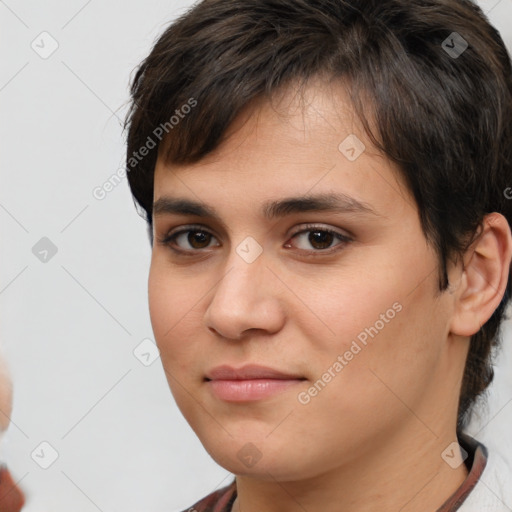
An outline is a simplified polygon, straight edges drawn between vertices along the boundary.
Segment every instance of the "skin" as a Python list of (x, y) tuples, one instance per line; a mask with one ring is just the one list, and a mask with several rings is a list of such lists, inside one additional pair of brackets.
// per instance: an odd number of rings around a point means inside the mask
[(0, 437), (9, 426), (12, 407), (12, 385), (10, 375), (7, 366), (0, 353)]
[[(467, 477), (464, 464), (453, 470), (440, 455), (456, 438), (457, 403), (469, 340), (499, 304), (505, 289), (512, 252), (511, 232), (503, 216), (494, 213), (487, 218), (482, 235), (460, 262), (449, 265), (450, 291), (438, 295), (437, 257), (422, 233), (417, 208), (393, 164), (374, 150), (342, 91), (315, 82), (301, 95), (290, 87), (272, 105), (262, 102), (250, 104), (232, 124), (222, 145), (198, 163), (171, 167), (160, 154), (155, 171), (154, 201), (169, 196), (201, 201), (216, 209), (221, 221), (188, 215), (154, 214), (154, 242), (149, 279), (149, 302), (152, 325), (170, 388), (179, 408), (211, 456), (237, 477), (238, 496), (233, 511), (357, 511), (436, 510)], [(244, 403), (227, 402), (215, 397), (205, 379), (206, 372), (223, 363), (237, 368), (252, 362), (302, 376), (305, 380), (268, 399)], [(270, 221), (261, 216), (260, 207), (266, 200), (340, 191), (371, 205), (377, 215), (318, 211), (296, 213)], [(352, 341), (398, 301), (403, 309), (305, 406), (298, 401), (298, 394), (310, 388), (351, 346)], [(311, 230), (296, 236), (308, 222), (352, 237), (346, 244), (334, 237), (327, 250), (308, 240)], [(191, 224), (199, 224), (213, 235), (194, 247), (186, 234), (166, 245), (158, 241)], [(353, 163), (337, 147), (349, 134), (356, 134), (367, 148)], [(264, 250), (254, 262), (248, 264), (235, 250), (248, 235), (254, 238)], [(236, 454), (249, 442), (262, 454), (260, 460), (249, 468)], [(190, 256), (175, 254), (170, 246), (189, 252)]]

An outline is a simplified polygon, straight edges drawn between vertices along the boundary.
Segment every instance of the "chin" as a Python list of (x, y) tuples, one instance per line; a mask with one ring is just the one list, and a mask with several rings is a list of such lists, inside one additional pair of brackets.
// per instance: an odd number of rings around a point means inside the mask
[(295, 449), (292, 442), (290, 446), (283, 446), (272, 442), (271, 438), (266, 439), (263, 435), (260, 440), (250, 440), (248, 436), (241, 436), (230, 440), (215, 438), (201, 439), (203, 446), (215, 462), (228, 471), (238, 476), (245, 476), (264, 481), (292, 481), (315, 476), (314, 465), (304, 458), (302, 454)]

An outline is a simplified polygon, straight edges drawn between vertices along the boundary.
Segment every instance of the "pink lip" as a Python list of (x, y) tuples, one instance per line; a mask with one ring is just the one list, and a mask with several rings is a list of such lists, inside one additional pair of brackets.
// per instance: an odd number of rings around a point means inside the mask
[(271, 368), (255, 365), (248, 365), (238, 369), (227, 366), (220, 366), (213, 369), (208, 373), (205, 379), (209, 387), (218, 398), (225, 401), (236, 402), (243, 402), (259, 400), (266, 398), (283, 391), (306, 379), (300, 376), (279, 371)]

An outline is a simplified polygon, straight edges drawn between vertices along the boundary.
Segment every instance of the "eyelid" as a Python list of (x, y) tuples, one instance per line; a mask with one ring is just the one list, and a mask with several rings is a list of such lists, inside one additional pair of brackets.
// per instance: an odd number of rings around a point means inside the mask
[(320, 231), (326, 231), (331, 233), (336, 234), (346, 239), (352, 239), (352, 236), (347, 232), (344, 233), (339, 231), (338, 228), (335, 228), (329, 225), (321, 224), (317, 224), (307, 223), (297, 228), (297, 230), (292, 232), (289, 236), (292, 237), (303, 232), (306, 232), (311, 230), (316, 229)]
[[(288, 236), (295, 236), (295, 235), (311, 229), (316, 229), (328, 231), (336, 233), (347, 238), (353, 238), (348, 232), (344, 233), (337, 231), (337, 229), (327, 225), (307, 223), (300, 226)], [(179, 234), (183, 232), (190, 231), (196, 229), (199, 231), (204, 231), (214, 236), (215, 236), (213, 232), (208, 228), (203, 225), (199, 224), (189, 224), (185, 225), (181, 225), (176, 228), (176, 230), (173, 230), (164, 235), (164, 240), (171, 236)]]
[(183, 232), (192, 231), (194, 230), (199, 231), (203, 231), (213, 235), (212, 231), (204, 226), (205, 225), (197, 224), (187, 224), (185, 225), (181, 225), (170, 231), (165, 235), (166, 238), (175, 235), (180, 234)]

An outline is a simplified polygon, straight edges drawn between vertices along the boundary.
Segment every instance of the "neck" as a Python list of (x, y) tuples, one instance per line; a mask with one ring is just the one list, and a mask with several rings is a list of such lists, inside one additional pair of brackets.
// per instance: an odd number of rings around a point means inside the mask
[(454, 431), (438, 437), (414, 418), (415, 426), (408, 437), (404, 437), (404, 432), (396, 433), (367, 452), (368, 456), (350, 462), (306, 480), (281, 482), (257, 480), (248, 476), (237, 476), (237, 497), (231, 512), (278, 512), (314, 511), (331, 512), (367, 512), (376, 510), (394, 512), (405, 510), (412, 512), (436, 511), (463, 482), (468, 474), (464, 463), (454, 470), (441, 457), (442, 452), (457, 438)]

